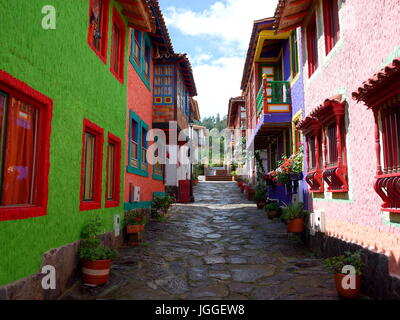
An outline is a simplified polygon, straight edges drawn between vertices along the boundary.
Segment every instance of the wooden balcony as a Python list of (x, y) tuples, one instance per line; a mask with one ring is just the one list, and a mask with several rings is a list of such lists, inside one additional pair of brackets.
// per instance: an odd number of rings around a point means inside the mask
[(291, 113), (291, 101), (290, 82), (286, 81), (267, 81), (266, 75), (263, 75), (263, 83), (261, 87), (257, 96), (257, 112), (258, 118), (262, 117), (264, 114), (273, 113)]

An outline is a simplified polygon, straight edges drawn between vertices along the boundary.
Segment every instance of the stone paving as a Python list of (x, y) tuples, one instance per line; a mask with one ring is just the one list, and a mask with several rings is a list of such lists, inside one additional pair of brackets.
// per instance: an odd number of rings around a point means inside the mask
[(321, 260), (314, 257), (308, 249), (296, 237), (287, 234), (285, 225), (281, 222), (268, 220), (264, 210), (258, 210), (253, 202), (245, 200), (235, 183), (201, 182), (195, 189), (196, 203), (185, 205), (177, 205), (172, 209), (173, 217), (166, 223), (152, 223), (146, 226), (146, 242), (139, 248), (127, 247), (120, 249), (120, 258), (113, 262), (110, 283), (102, 288), (88, 290), (82, 288), (79, 284), (64, 295), (63, 299), (177, 300), (183, 299), (234, 300), (254, 299), (259, 300), (331, 300), (337, 298), (332, 275), (323, 269)]

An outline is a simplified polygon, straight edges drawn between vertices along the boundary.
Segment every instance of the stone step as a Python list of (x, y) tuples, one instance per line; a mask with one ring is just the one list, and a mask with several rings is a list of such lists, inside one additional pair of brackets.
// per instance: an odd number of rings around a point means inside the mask
[(206, 181), (233, 181), (233, 177), (229, 175), (223, 175), (219, 176), (206, 176)]

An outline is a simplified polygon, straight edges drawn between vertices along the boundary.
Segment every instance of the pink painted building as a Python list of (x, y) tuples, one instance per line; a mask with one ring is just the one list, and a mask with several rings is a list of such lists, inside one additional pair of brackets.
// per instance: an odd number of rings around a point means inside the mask
[[(298, 127), (306, 137), (306, 179), (309, 189), (309, 206), (311, 211), (322, 217), (322, 225), (314, 235), (315, 228), (311, 232), (311, 244), (325, 255), (332, 255), (350, 249), (363, 248), (363, 257), (369, 262), (364, 271), (366, 293), (373, 297), (400, 298), (400, 288), (400, 177), (399, 82), (399, 60), (391, 62), (400, 56), (400, 27), (398, 20), (400, 9), (398, 0), (377, 1), (373, 0), (347, 0), (287, 1), (281, 0), (276, 11), (275, 29), (280, 33), (289, 31), (302, 26), (305, 117)], [(380, 74), (373, 75), (390, 64)]]

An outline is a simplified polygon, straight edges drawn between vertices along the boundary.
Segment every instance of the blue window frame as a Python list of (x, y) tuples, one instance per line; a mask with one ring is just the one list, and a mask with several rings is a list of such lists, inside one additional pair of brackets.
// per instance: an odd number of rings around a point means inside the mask
[(154, 78), (154, 105), (170, 105), (174, 104), (174, 92), (175, 74), (174, 65), (155, 65)]
[(185, 113), (188, 117), (190, 114), (190, 99), (189, 94), (186, 90), (185, 97)]
[(146, 136), (149, 129), (148, 125), (134, 112), (130, 109), (129, 143), (127, 172), (130, 173), (145, 177), (148, 177), (148, 166), (146, 158), (147, 151), (148, 147), (148, 143), (146, 139)]
[(130, 61), (132, 65), (147, 88), (151, 90), (150, 82), (151, 68), (151, 50), (152, 46), (151, 41), (147, 33), (146, 33), (132, 29), (131, 42), (131, 46)]

